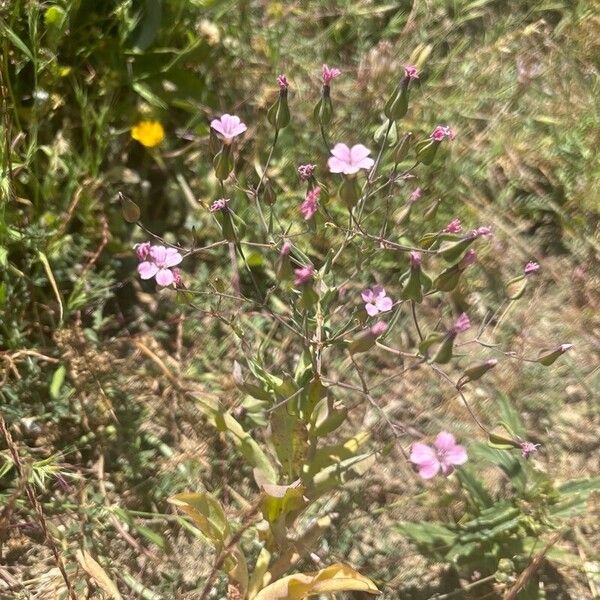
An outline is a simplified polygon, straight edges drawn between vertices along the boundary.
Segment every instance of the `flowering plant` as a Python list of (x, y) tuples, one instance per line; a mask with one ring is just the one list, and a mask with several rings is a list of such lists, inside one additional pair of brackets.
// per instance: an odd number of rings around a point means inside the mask
[[(424, 208), (418, 220), (431, 230), (416, 235), (411, 229), (425, 193), (421, 187), (412, 189), (404, 206), (397, 207), (397, 194), (404, 194), (422, 169), (442, 159), (443, 149), (457, 136), (450, 126), (426, 124), (420, 134), (393, 135), (410, 108), (409, 93), (419, 78), (418, 68), (409, 64), (384, 107), (386, 119), (374, 153), (369, 140), (331, 141), (335, 115), (330, 85), (341, 71), (323, 65), (321, 96), (313, 112), (325, 149), (296, 167), (305, 191), (296, 191), (296, 220), (287, 228), (280, 223), (284, 211), (269, 177), (282, 132), (293, 120), (293, 81), (283, 74), (277, 78), (278, 95), (265, 117), (273, 135), (268, 157), (257, 181), (241, 171), (236, 159), (236, 140), (249, 129), (239, 116), (227, 114), (210, 122), (214, 172), (222, 196), (207, 203), (207, 213), (218, 222), (221, 237), (202, 247), (165, 246), (159, 238), (136, 245), (140, 278), (174, 289), (179, 298), (195, 307), (196, 297), (238, 337), (241, 352), (233, 367), (233, 382), (244, 398), (244, 412), (252, 411), (270, 425), (268, 435), (245, 430), (242, 417), (222, 404), (203, 404), (208, 419), (231, 440), (252, 470), (256, 500), (246, 507), (237, 526), (214, 494), (186, 491), (171, 500), (192, 519), (216, 550), (215, 564), (200, 598), (207, 598), (219, 570), (227, 575), (229, 598), (301, 598), (323, 592), (354, 590), (377, 594), (377, 585), (345, 563), (324, 564), (317, 552), (320, 539), (331, 525), (332, 517), (323, 513), (326, 500), (372, 466), (377, 458), (397, 451), (421, 486), (429, 480), (457, 477), (469, 459), (470, 439), (447, 424), (433, 439), (387, 411), (368, 374), (372, 358), (381, 352), (397, 357), (399, 367), (388, 379), (416, 369), (425, 369), (461, 401), (484, 441), (528, 458), (538, 446), (505, 426), (501, 432), (475, 409), (468, 397), (468, 386), (498, 365), (494, 358), (473, 362), (472, 354), (495, 352), (498, 356), (548, 366), (569, 349), (568, 343), (542, 350), (537, 357), (523, 357), (500, 347), (487, 331), (500, 310), (521, 298), (539, 266), (531, 261), (509, 285), (502, 303), (494, 313), (482, 316), (470, 307), (458, 310), (452, 303), (452, 294), (463, 285), (478, 258), (474, 247), (489, 245), (493, 230), (481, 224), (465, 232), (458, 216), (441, 229), (430, 222), (440, 203)], [(232, 270), (231, 289), (200, 290), (185, 274), (186, 259), (228, 249)], [(227, 312), (237, 315), (246, 307), (260, 323), (271, 322), (274, 336), (286, 337), (286, 354), (279, 361), (265, 356)], [(390, 442), (370, 428), (354, 431), (348, 415), (359, 410), (377, 415), (394, 441)], [(364, 272), (369, 259), (379, 253), (391, 257), (392, 267), (380, 274)], [(283, 576), (308, 555), (318, 564), (318, 572)], [(257, 559), (245, 551), (242, 538), (249, 530), (261, 548)], [(249, 261), (248, 251), (260, 254), (260, 261)], [(353, 406), (348, 397), (359, 398)]]

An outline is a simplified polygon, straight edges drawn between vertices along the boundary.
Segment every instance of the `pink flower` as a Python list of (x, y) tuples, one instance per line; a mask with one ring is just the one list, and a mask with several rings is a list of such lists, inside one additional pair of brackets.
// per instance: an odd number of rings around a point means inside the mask
[(454, 324), (452, 330), (457, 334), (465, 331), (469, 329), (471, 325), (469, 318), (466, 313), (462, 313), (458, 318)]
[(303, 285), (307, 283), (313, 279), (314, 275), (314, 268), (310, 265), (308, 265), (294, 270), (295, 276), (295, 285), (298, 286)]
[(277, 82), (281, 91), (286, 91), (289, 87), (289, 83), (285, 74), (282, 74), (277, 77)]
[(453, 140), (456, 136), (456, 135), (453, 129), (447, 126), (438, 125), (431, 134), (431, 138), (437, 141), (441, 141), (446, 138)]
[(226, 198), (220, 198), (212, 203), (208, 210), (213, 213), (215, 212), (227, 210), (230, 199)]
[(475, 263), (477, 259), (477, 254), (475, 250), (473, 249), (469, 249), (465, 254), (461, 261), (460, 262), (460, 267), (465, 268)]
[(409, 257), (411, 268), (416, 268), (421, 266), (422, 262), (422, 258), (421, 253), (414, 251), (409, 252)]
[(172, 271), (174, 279), (173, 284), (175, 287), (179, 287), (182, 283), (182, 280), (180, 270), (177, 268), (173, 268)]
[(291, 242), (289, 240), (285, 240), (282, 245), (281, 249), (280, 250), (280, 256), (288, 256), (291, 250), (292, 246)]
[(331, 68), (324, 64), (322, 66), (322, 79), (324, 85), (329, 85), (331, 81), (337, 77), (341, 74), (340, 70), (336, 68)]
[(300, 165), (297, 170), (299, 176), (301, 181), (305, 182), (309, 180), (313, 175), (316, 165), (310, 164), (306, 164), (304, 165)]
[(410, 203), (414, 203), (422, 197), (422, 188), (418, 187), (410, 194), (409, 199), (408, 199)]
[(305, 220), (310, 220), (314, 216), (317, 211), (318, 207), (318, 200), (320, 192), (320, 187), (317, 186), (308, 192), (304, 201), (300, 207), (300, 211), (303, 216)]
[(480, 226), (479, 228), (475, 229), (471, 232), (471, 237), (475, 238), (482, 237), (488, 237), (492, 235), (492, 228), (489, 226)]
[(161, 286), (168, 286), (182, 280), (179, 275), (173, 268), (184, 259), (176, 249), (163, 246), (151, 246), (145, 261), (139, 263), (137, 270), (142, 280), (146, 280), (154, 277), (157, 283)]
[(524, 269), (524, 273), (525, 275), (529, 275), (538, 272), (540, 268), (540, 266), (537, 262), (531, 261), (525, 265)]
[(527, 441), (522, 441), (519, 447), (520, 447), (523, 458), (528, 459), (530, 455), (536, 452), (540, 444), (535, 444), (531, 442)]
[(419, 73), (417, 67), (413, 65), (406, 65), (404, 68), (405, 77), (410, 80), (419, 78)]
[(386, 295), (384, 288), (380, 286), (376, 286), (371, 289), (365, 289), (361, 294), (362, 298), (365, 303), (365, 309), (369, 316), (374, 316), (380, 313), (390, 311), (393, 305), (392, 299)]
[(377, 337), (381, 336), (384, 332), (385, 333), (388, 327), (386, 323), (382, 321), (379, 321), (372, 326), (369, 331), (372, 336)]
[(135, 244), (134, 249), (139, 260), (142, 261), (146, 259), (149, 253), (151, 246), (151, 242), (142, 242), (144, 243)]
[(233, 115), (225, 114), (218, 119), (211, 120), (211, 128), (223, 136), (223, 143), (228, 144), (232, 143), (233, 138), (241, 134), (247, 130), (247, 126), (242, 122), (239, 117)]
[(454, 218), (444, 229), (443, 231), (449, 233), (458, 233), (462, 230), (462, 226), (461, 222), (459, 218)]
[(370, 150), (361, 144), (354, 145), (351, 149), (345, 144), (338, 142), (331, 151), (332, 156), (328, 159), (328, 165), (331, 173), (341, 173), (349, 175), (357, 173), (361, 169), (369, 169), (374, 165), (374, 160), (368, 157)]
[(453, 472), (454, 466), (463, 464), (469, 459), (466, 450), (463, 446), (457, 444), (453, 435), (447, 432), (440, 432), (437, 436), (433, 446), (422, 443), (416, 443), (412, 445), (410, 457), (410, 461), (416, 465), (420, 476), (424, 479), (431, 479), (440, 472), (445, 476)]

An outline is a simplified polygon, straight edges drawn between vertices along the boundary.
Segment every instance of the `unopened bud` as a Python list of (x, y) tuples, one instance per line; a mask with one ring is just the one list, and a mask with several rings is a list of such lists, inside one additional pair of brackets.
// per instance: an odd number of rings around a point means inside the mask
[(545, 366), (549, 366), (553, 364), (559, 357), (574, 346), (571, 344), (567, 343), (565, 344), (561, 344), (559, 347), (552, 351), (542, 351), (542, 352), (536, 361)]

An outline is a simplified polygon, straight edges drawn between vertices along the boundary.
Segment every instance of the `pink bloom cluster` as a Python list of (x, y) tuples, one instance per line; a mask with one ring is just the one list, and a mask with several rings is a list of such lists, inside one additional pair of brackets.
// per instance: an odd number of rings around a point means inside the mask
[(292, 246), (291, 242), (289, 240), (285, 240), (282, 245), (281, 249), (280, 250), (280, 256), (288, 256), (291, 250)]
[(227, 210), (230, 199), (226, 198), (220, 198), (212, 203), (209, 209), (210, 212), (214, 213), (215, 212)]
[(321, 187), (317, 186), (309, 191), (306, 195), (305, 199), (300, 207), (300, 211), (305, 220), (310, 220), (314, 216), (317, 211), (318, 207), (318, 201), (320, 193), (320, 188)]
[(529, 275), (537, 272), (540, 270), (540, 266), (537, 262), (531, 261), (525, 265), (524, 269), (524, 273), (525, 275)]
[(314, 275), (314, 268), (310, 265), (308, 265), (294, 270), (295, 276), (295, 282), (294, 282), (296, 286), (305, 285), (313, 279)]
[(379, 321), (373, 325), (369, 330), (371, 335), (375, 337), (378, 337), (382, 335), (386, 332), (388, 327), (386, 323), (382, 321)]
[(421, 198), (423, 193), (421, 188), (417, 187), (410, 195), (408, 200), (411, 204), (415, 202)]
[(285, 74), (282, 74), (277, 77), (277, 82), (281, 91), (286, 91), (289, 87), (289, 83)]
[(438, 125), (431, 134), (431, 138), (436, 141), (441, 141), (446, 138), (453, 140), (456, 136), (455, 131), (451, 128), (447, 126)]
[(488, 237), (492, 235), (492, 228), (489, 226), (481, 226), (469, 232), (470, 237), (474, 239), (480, 237)]
[(410, 461), (417, 466), (420, 476), (424, 479), (431, 479), (440, 472), (445, 476), (450, 475), (453, 471), (455, 466), (463, 464), (469, 459), (465, 448), (457, 443), (453, 435), (450, 433), (442, 431), (437, 436), (433, 446), (418, 442), (412, 445), (410, 457)]
[(520, 447), (523, 458), (527, 459), (532, 454), (536, 452), (539, 445), (528, 441), (523, 441), (520, 443)]
[(420, 267), (422, 263), (422, 257), (421, 253), (414, 251), (410, 251), (409, 256), (410, 264), (412, 268)]
[(454, 324), (452, 329), (454, 333), (458, 334), (465, 331), (469, 329), (471, 325), (470, 320), (466, 313), (462, 313), (458, 318)]
[(341, 74), (341, 72), (338, 68), (330, 67), (326, 64), (322, 64), (322, 79), (324, 85), (329, 85), (330, 82)]
[(299, 166), (297, 170), (300, 180), (304, 182), (308, 181), (313, 175), (316, 165), (312, 164), (305, 164)]
[(242, 122), (239, 117), (233, 115), (225, 114), (218, 119), (211, 120), (211, 128), (221, 135), (224, 143), (229, 144), (232, 142), (233, 138), (241, 134), (247, 130), (247, 126)]
[(179, 270), (172, 268), (180, 263), (184, 259), (176, 249), (159, 245), (154, 246), (147, 242), (135, 245), (136, 254), (140, 262), (137, 269), (141, 279), (146, 280), (154, 277), (157, 284), (161, 286), (178, 285), (181, 281)]
[(462, 230), (462, 226), (461, 222), (459, 218), (454, 218), (444, 229), (443, 231), (449, 233), (458, 233)]
[(477, 254), (475, 250), (473, 249), (469, 249), (465, 254), (460, 262), (460, 266), (464, 268), (471, 265), (475, 263), (477, 259)]
[(393, 303), (392, 299), (386, 295), (385, 289), (381, 286), (376, 286), (371, 289), (365, 289), (361, 294), (362, 298), (365, 303), (365, 309), (369, 316), (374, 316), (380, 313), (388, 311), (392, 309)]
[(337, 143), (331, 151), (331, 156), (328, 160), (328, 165), (331, 173), (342, 173), (348, 175), (354, 174), (363, 169), (369, 169), (373, 166), (374, 160), (368, 156), (371, 151), (362, 144), (353, 145), (351, 149), (345, 144), (341, 143)]
[(406, 65), (404, 68), (405, 77), (410, 80), (419, 78), (419, 73), (417, 67), (413, 65)]

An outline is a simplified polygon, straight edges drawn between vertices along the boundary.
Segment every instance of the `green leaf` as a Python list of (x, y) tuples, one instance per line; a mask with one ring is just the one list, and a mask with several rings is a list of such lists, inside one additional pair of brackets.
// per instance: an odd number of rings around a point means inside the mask
[(28, 47), (12, 29), (2, 20), (0, 20), (0, 30), (9, 38), (13, 45), (17, 48), (30, 60), (34, 63), (34, 55)]
[(219, 501), (211, 495), (203, 492), (197, 493), (181, 493), (169, 498), (169, 502), (179, 508), (188, 515), (203, 534), (217, 546), (222, 545), (231, 532), (227, 517)]
[(60, 391), (64, 382), (66, 371), (65, 365), (60, 365), (53, 374), (49, 390), (51, 398), (55, 400), (58, 400), (60, 396)]
[(440, 544), (447, 546), (453, 545), (457, 537), (457, 534), (440, 523), (422, 521), (424, 522), (402, 522), (397, 525), (396, 529), (417, 544), (427, 546), (436, 546)]

